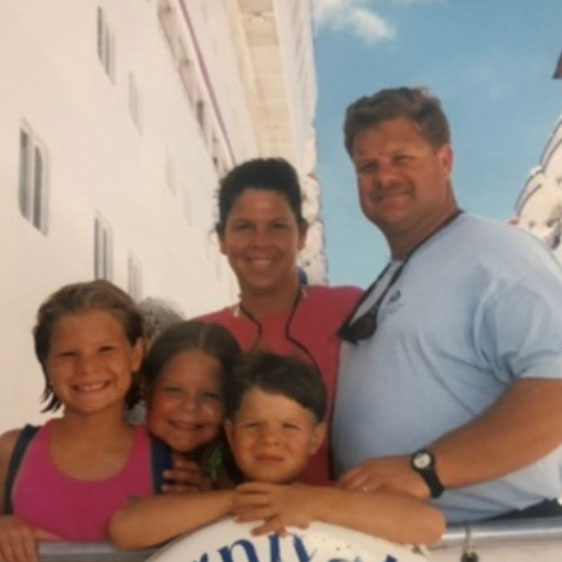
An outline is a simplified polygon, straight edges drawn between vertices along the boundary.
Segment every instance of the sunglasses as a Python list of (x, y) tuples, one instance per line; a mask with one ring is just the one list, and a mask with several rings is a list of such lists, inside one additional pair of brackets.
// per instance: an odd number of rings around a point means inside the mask
[(377, 318), (379, 309), (383, 301), (390, 290), (397, 282), (408, 260), (404, 260), (393, 273), (389, 281), (375, 302), (360, 316), (353, 320), (355, 314), (363, 302), (371, 295), (390, 268), (391, 264), (387, 265), (374, 282), (367, 290), (363, 297), (347, 319), (337, 332), (339, 338), (349, 343), (356, 344), (360, 341), (368, 339), (373, 336), (377, 328)]
[(377, 328), (377, 317), (379, 309), (384, 299), (390, 290), (397, 282), (407, 263), (412, 256), (425, 242), (452, 222), (463, 213), (463, 209), (457, 209), (442, 221), (439, 226), (416, 244), (408, 253), (392, 275), (388, 283), (374, 303), (366, 312), (354, 320), (353, 319), (357, 311), (365, 300), (371, 295), (390, 268), (392, 264), (388, 264), (379, 275), (371, 286), (367, 290), (348, 318), (340, 328), (337, 333), (338, 337), (344, 341), (354, 344), (356, 344), (360, 341), (368, 339), (373, 336)]

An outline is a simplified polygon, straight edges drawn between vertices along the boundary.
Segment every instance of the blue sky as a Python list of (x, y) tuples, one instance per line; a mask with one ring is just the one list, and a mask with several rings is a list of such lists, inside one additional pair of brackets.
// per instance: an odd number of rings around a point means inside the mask
[(450, 121), (455, 154), (454, 185), (459, 203), (464, 209), (483, 216), (505, 220), (514, 215), (514, 204), (530, 170), (538, 164), (541, 153), (562, 111), (562, 80), (553, 80), (551, 76), (562, 47), (562, 0), (314, 0), (316, 23), (316, 54), (319, 94), (316, 121), (319, 157), (318, 174), (322, 189), (330, 283), (368, 285), (387, 261), (389, 255), (383, 236), (360, 214), (353, 172), (342, 143), (342, 119), (346, 106), (358, 97), (385, 87), (408, 85), (425, 85), (440, 98)]

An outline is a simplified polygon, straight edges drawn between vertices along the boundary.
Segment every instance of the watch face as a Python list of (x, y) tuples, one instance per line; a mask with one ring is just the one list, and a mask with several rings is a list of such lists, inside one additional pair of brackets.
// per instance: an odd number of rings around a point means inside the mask
[(414, 466), (418, 469), (426, 469), (432, 465), (432, 459), (430, 454), (426, 452), (422, 451), (415, 455), (413, 462)]

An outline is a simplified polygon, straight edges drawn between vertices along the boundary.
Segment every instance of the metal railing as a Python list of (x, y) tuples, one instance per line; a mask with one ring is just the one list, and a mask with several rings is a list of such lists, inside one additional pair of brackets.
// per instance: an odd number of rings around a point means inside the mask
[(476, 547), (487, 546), (495, 544), (507, 544), (520, 542), (562, 540), (562, 516), (527, 519), (500, 520), (449, 526), (442, 540), (434, 549), (470, 545)]
[[(461, 547), (468, 547), (473, 548), (498, 544), (507, 545), (512, 543), (515, 547), (518, 542), (562, 540), (562, 517), (547, 517), (543, 518), (491, 521), (449, 526), (441, 542), (433, 548), (438, 549)], [(45, 542), (40, 544), (39, 551), (40, 562), (143, 562), (158, 549), (150, 549), (139, 551), (124, 551), (118, 550), (108, 543), (66, 543), (62, 542), (54, 543)]]
[(59, 542), (44, 542), (39, 545), (39, 558), (40, 562), (143, 562), (158, 549), (151, 549), (135, 551), (124, 551), (118, 550), (109, 543), (81, 543)]

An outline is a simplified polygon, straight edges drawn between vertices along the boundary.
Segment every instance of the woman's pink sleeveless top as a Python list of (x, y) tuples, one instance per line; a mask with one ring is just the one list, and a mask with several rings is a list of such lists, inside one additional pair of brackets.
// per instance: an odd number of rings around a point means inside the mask
[(51, 460), (49, 445), (53, 426), (52, 421), (40, 428), (28, 447), (15, 480), (12, 497), (13, 507), (13, 514), (31, 525), (52, 533), (67, 541), (102, 541), (108, 538), (107, 528), (111, 516), (128, 501), (130, 497), (145, 497), (153, 494), (150, 446), (149, 438), (142, 427), (135, 428), (135, 435), (132, 449), (127, 463), (120, 473), (108, 479), (89, 481), (79, 480), (65, 474), (58, 469)]

